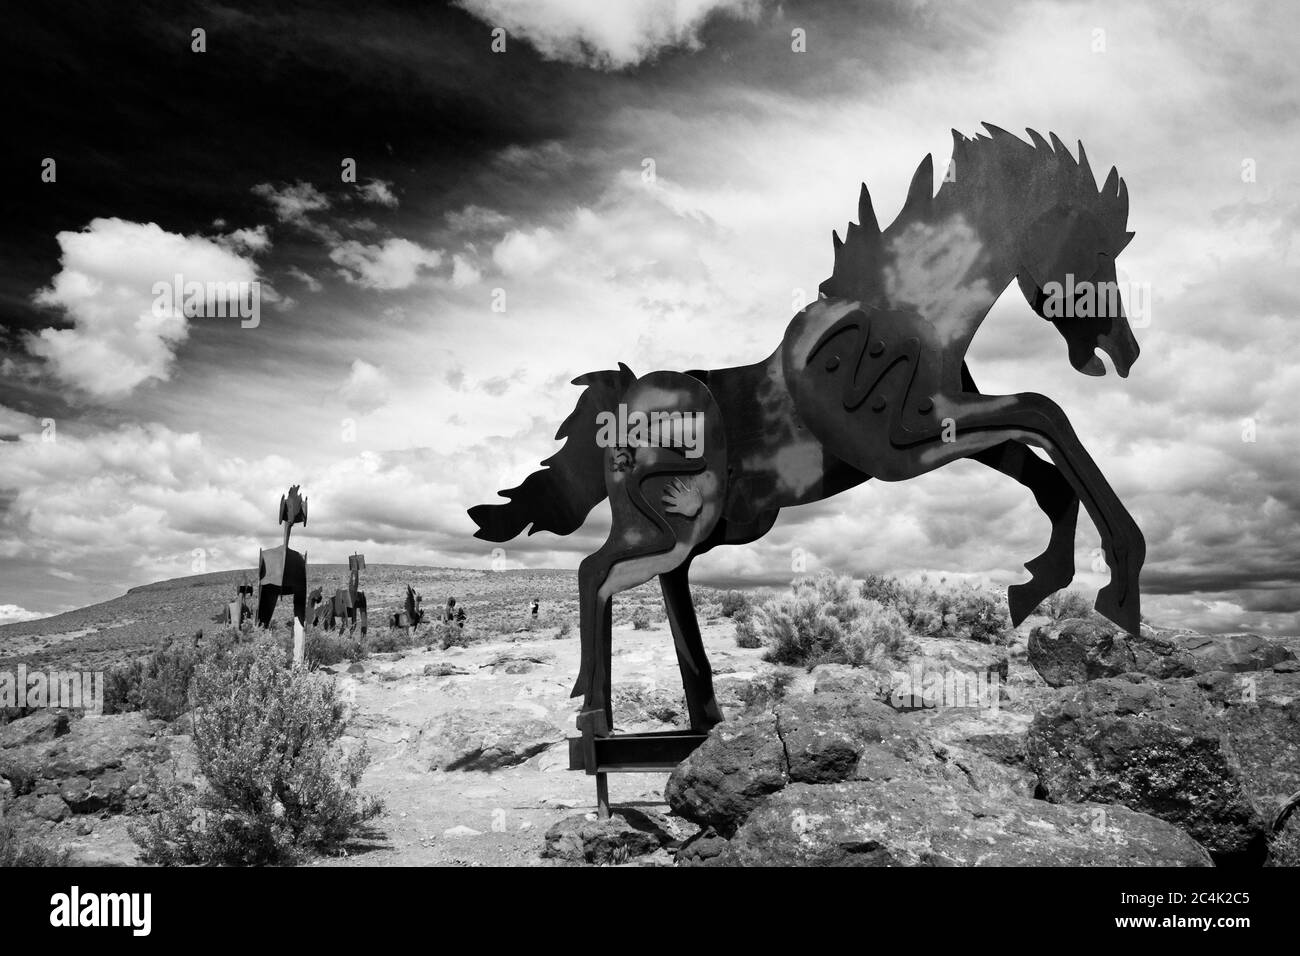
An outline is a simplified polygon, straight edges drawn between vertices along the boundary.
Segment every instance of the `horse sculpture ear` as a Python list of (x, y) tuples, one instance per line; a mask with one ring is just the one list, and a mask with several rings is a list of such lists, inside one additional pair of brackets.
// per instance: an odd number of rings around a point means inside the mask
[(1040, 291), (1050, 282), (1063, 282), (1067, 273), (1072, 274), (1076, 283), (1091, 279), (1099, 266), (1097, 254), (1105, 252), (1105, 232), (1100, 222), (1092, 215), (1074, 206), (1058, 203), (1028, 226), (1020, 238), (1019, 253), (1022, 282), (1026, 272)]

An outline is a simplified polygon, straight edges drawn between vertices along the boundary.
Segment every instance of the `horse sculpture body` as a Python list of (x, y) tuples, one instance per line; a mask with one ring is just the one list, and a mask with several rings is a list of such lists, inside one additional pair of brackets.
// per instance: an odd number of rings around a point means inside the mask
[[(1117, 292), (1115, 258), (1129, 242), (1126, 187), (1114, 168), (1099, 191), (1081, 144), (1077, 161), (1054, 134), (1050, 143), (1030, 130), (1031, 144), (986, 123), (989, 136), (954, 136), (954, 176), (934, 195), (931, 157), (922, 160), (897, 220), (880, 230), (864, 185), (856, 224), (834, 241), (836, 263), (817, 300), (793, 318), (777, 351), (752, 366), (649, 374), (638, 378), (625, 366), (576, 378), (586, 389), (556, 435), (567, 443), (518, 487), (501, 492), (510, 502), (470, 509), (481, 539), (505, 542), (525, 530), (572, 533), (604, 496), (611, 500), (612, 527), (607, 542), (579, 566), (582, 664), (572, 695), (585, 698), (579, 724), (603, 735), (612, 729), (611, 602), (614, 595), (658, 575), (672, 628), (693, 729), (705, 730), (722, 719), (690, 596), (687, 574), (693, 558), (719, 545), (749, 543), (769, 532), (780, 509), (821, 500), (873, 478), (908, 480), (964, 457), (976, 460), (1026, 485), (1053, 525), (1047, 549), (1026, 564), (1032, 579), (1009, 589), (1011, 617), (1018, 625), (1043, 599), (1072, 582), (1074, 532), (1080, 501), (1100, 532), (1111, 579), (1096, 598), (1097, 610), (1133, 634), (1139, 625), (1139, 574), (1146, 550), (1141, 532), (1082, 445), (1060, 406), (1036, 392), (994, 396), (979, 393), (963, 359), (973, 336), (1000, 293), (1015, 280), (1031, 307), (1065, 337), (1072, 366), (1088, 375), (1105, 374), (1099, 347), (1125, 377), (1139, 353)], [(639, 426), (611, 441), (613, 415)], [(1061, 289), (1073, 290), (1080, 298), (1062, 301)], [(1029, 450), (1042, 447), (1050, 462)]]

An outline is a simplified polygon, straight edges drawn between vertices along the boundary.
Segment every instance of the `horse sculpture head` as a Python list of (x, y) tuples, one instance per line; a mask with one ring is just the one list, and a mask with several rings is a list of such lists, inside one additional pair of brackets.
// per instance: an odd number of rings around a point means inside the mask
[[(985, 123), (989, 135), (966, 136), (954, 131), (952, 163), (938, 193), (932, 196), (933, 164), (928, 155), (915, 171), (903, 209), (888, 229), (881, 231), (865, 184), (859, 202), (859, 224), (850, 224), (843, 242), (836, 234), (834, 272), (819, 288), (828, 306), (840, 301), (867, 309), (917, 308), (939, 329), (941, 341), (957, 341), (979, 324), (997, 292), (1014, 279), (1036, 314), (1052, 322), (1066, 341), (1072, 366), (1089, 375), (1104, 375), (1105, 367), (1095, 350), (1104, 350), (1124, 377), (1140, 351), (1128, 323), (1116, 276), (1115, 260), (1134, 235), (1126, 229), (1128, 198), (1126, 186), (1114, 168), (1099, 191), (1081, 143), (1077, 161), (1054, 133), (1049, 142), (1030, 129), (1031, 143)], [(986, 303), (983, 309), (962, 309), (972, 303)]]
[(1114, 167), (1099, 190), (1081, 141), (1077, 160), (1054, 133), (1050, 142), (1031, 129), (1029, 144), (1002, 129), (984, 124), (992, 136), (971, 140), (954, 133), (954, 165), (964, 189), (985, 189), (991, 201), (1004, 203), (1002, 214), (1009, 227), (1007, 240), (1019, 287), (1027, 302), (1039, 316), (1051, 322), (1066, 341), (1071, 366), (1088, 375), (1105, 375), (1105, 365), (1095, 352), (1099, 348), (1110, 357), (1119, 375), (1126, 377), (1140, 350), (1128, 322), (1116, 272), (1116, 258), (1135, 235), (1127, 230), (1128, 188)]
[(308, 597), (308, 606), (314, 606), (322, 602), (322, 588), (318, 586), (309, 592)]

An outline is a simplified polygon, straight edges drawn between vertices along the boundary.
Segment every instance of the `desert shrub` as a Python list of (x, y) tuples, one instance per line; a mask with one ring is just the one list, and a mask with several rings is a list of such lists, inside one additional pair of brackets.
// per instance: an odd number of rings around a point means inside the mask
[(948, 586), (942, 579), (937, 587), (923, 577), (919, 583), (908, 584), (889, 577), (871, 575), (861, 584), (859, 592), (863, 598), (880, 602), (883, 606), (896, 610), (910, 630), (918, 635), (954, 639), (974, 640), (982, 643), (1001, 644), (1008, 643), (1015, 637), (1008, 610), (1003, 596), (980, 586), (966, 584)]
[(362, 647), (360, 641), (341, 632), (332, 632), (322, 631), (316, 628), (310, 628), (306, 631), (304, 646), (304, 663), (311, 669), (359, 659), (362, 655)]
[(896, 578), (873, 574), (867, 576), (860, 585), (859, 590), (860, 596), (866, 599), (874, 600), (887, 607), (896, 607), (904, 601), (907, 589)]
[(767, 600), (754, 608), (751, 616), (752, 630), (767, 648), (764, 659), (774, 663), (811, 667), (821, 663), (847, 663), (859, 666), (880, 664), (888, 659), (902, 656), (909, 647), (910, 635), (906, 622), (896, 609), (884, 607), (879, 601), (864, 599), (851, 578), (823, 572), (816, 575), (796, 578), (789, 593)]
[(566, 618), (560, 625), (556, 635), (556, 639), (564, 639), (571, 635), (573, 628), (572, 621)]
[(1096, 615), (1091, 603), (1084, 594), (1076, 590), (1071, 589), (1053, 593), (1040, 606), (1041, 610), (1054, 621), (1062, 621), (1075, 618), (1090, 618)]
[(166, 865), (189, 864), (248, 865), (295, 862), (308, 852), (333, 850), (381, 810), (376, 802), (360, 799), (355, 790), (369, 757), (363, 748), (344, 758), (335, 746), (346, 729), (345, 708), (333, 681), (302, 668), (289, 668), (282, 648), (263, 644), (246, 653), (199, 665), (193, 679), (194, 735), (199, 767), (209, 787), (199, 792), (168, 783), (158, 787), (164, 809), (131, 831), (147, 861)]
[(401, 627), (370, 628), (362, 646), (363, 654), (388, 653), (429, 645), (436, 642), (439, 630), (444, 624), (440, 623), (426, 624), (411, 628), (409, 634)]
[(363, 647), (366, 654), (392, 652), (410, 646), (409, 640), (407, 640), (400, 629), (386, 628), (376, 628), (370, 630), (365, 638)]
[(1004, 597), (987, 589), (972, 585), (964, 585), (949, 589), (938, 589), (936, 602), (942, 619), (941, 635), (949, 638), (968, 639), (989, 644), (1006, 644), (1013, 639), (1014, 634)]
[(142, 706), (141, 690), (144, 674), (145, 662), (144, 658), (136, 658), (110, 667), (105, 674), (103, 712), (109, 714), (116, 714), (140, 710)]
[(475, 632), (467, 628), (460, 627), (450, 622), (440, 622), (434, 626), (432, 641), (437, 643), (444, 650), (454, 647), (468, 647), (474, 640)]
[(745, 648), (758, 648), (763, 646), (763, 640), (755, 624), (755, 616), (752, 612), (741, 618), (736, 620), (735, 631), (735, 641), (738, 647)]
[(736, 590), (728, 590), (722, 594), (719, 603), (720, 612), (723, 617), (742, 619), (748, 616), (751, 607), (751, 603), (746, 593)]
[(217, 659), (230, 653), (241, 641), (240, 632), (232, 628), (225, 628), (205, 637), (201, 631), (193, 637), (169, 639), (147, 656), (136, 658), (110, 668), (105, 676), (104, 713), (144, 711), (149, 717), (168, 721), (174, 720), (189, 709), (188, 692), (195, 671), (200, 663)]
[(632, 625), (635, 630), (646, 630), (650, 628), (652, 624), (651, 616), (647, 608), (643, 607), (638, 607), (633, 614), (631, 620)]
[(12, 822), (0, 818), (0, 868), (17, 867), (52, 867), (67, 866), (69, 862), (69, 852), (65, 850), (56, 851), (39, 842), (28, 839), (20, 833)]

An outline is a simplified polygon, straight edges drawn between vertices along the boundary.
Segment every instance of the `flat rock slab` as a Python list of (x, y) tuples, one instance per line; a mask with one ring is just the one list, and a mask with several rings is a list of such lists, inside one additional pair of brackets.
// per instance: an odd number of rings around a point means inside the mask
[(549, 721), (523, 716), (511, 711), (471, 711), (456, 711), (430, 720), (423, 725), (413, 746), (417, 761), (428, 770), (481, 770), (488, 771), (523, 763), (563, 738), (561, 730)]
[(972, 791), (941, 787), (919, 779), (881, 784), (855, 782), (827, 785), (794, 784), (766, 800), (754, 811), (724, 849), (702, 862), (716, 866), (1207, 866), (1212, 861), (1203, 848), (1181, 830), (1157, 818), (1118, 807), (1055, 805), (1027, 798), (989, 797)]

